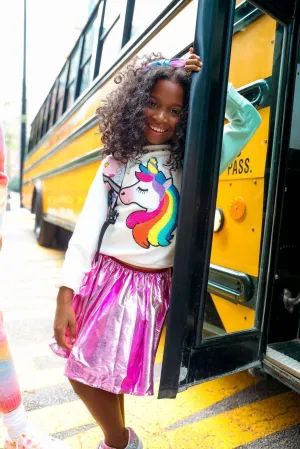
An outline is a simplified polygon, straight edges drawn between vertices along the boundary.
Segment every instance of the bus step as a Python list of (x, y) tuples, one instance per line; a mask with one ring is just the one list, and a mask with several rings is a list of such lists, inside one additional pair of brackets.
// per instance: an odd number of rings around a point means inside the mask
[(265, 358), (272, 363), (277, 366), (287, 371), (291, 374), (299, 378), (300, 378), (300, 340), (293, 340), (285, 342), (275, 343), (268, 345)]

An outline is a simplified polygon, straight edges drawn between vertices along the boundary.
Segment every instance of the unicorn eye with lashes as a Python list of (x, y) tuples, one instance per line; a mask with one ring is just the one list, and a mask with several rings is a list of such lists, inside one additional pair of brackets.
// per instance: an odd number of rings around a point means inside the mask
[(137, 191), (143, 194), (147, 193), (148, 191), (148, 189), (142, 189), (141, 187), (137, 187)]

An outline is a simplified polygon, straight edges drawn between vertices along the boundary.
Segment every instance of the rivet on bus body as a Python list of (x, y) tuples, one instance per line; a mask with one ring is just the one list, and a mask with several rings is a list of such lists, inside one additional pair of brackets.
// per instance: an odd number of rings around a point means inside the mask
[(267, 145), (268, 141), (267, 139), (266, 139), (264, 139), (264, 143), (266, 143)]
[(232, 184), (233, 183), (229, 182), (229, 186), (232, 186)]
[(256, 186), (257, 182), (255, 179), (253, 182)]
[(254, 232), (255, 230), (254, 226), (251, 226), (251, 231)]
[(274, 44), (275, 40), (271, 40), (271, 44)]

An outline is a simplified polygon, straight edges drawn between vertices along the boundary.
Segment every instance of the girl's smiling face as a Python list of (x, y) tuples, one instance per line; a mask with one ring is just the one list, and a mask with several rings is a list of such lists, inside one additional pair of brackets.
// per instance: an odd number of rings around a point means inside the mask
[(144, 112), (145, 120), (145, 139), (151, 144), (156, 145), (163, 144), (171, 140), (175, 132), (177, 124), (180, 120), (184, 101), (184, 91), (181, 85), (178, 83), (167, 80), (158, 80), (152, 91), (149, 104)]

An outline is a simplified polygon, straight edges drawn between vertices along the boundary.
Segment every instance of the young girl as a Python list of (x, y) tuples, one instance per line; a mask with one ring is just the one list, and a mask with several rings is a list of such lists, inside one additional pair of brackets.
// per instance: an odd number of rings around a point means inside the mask
[[(2, 416), (5, 429), (8, 436), (4, 445), (4, 449), (67, 449), (67, 445), (63, 442), (46, 435), (41, 434), (40, 432), (28, 423), (24, 406), (22, 400), (19, 386), (4, 327), (2, 311), (0, 309), (0, 413)], [(2, 217), (5, 209), (7, 194), (7, 177), (4, 171), (4, 167), (5, 145), (3, 128), (0, 120), (0, 251), (1, 253), (2, 242), (1, 227)], [(1, 297), (1, 285), (0, 287), (0, 299)]]
[[(124, 394), (153, 395), (153, 373), (155, 354), (164, 321), (169, 307), (170, 289), (181, 184), (181, 163), (183, 159), (192, 71), (199, 71), (202, 64), (192, 50), (187, 60), (156, 61), (154, 57), (139, 66), (132, 66), (121, 76), (119, 88), (112, 92), (98, 111), (105, 156), (92, 185), (66, 254), (58, 296), (54, 328), (56, 341), (51, 346), (56, 353), (68, 358), (65, 375), (69, 378), (75, 391), (85, 404), (103, 431), (106, 439), (99, 444), (100, 449), (142, 449), (142, 443), (133, 430), (125, 427), (124, 406)], [(224, 130), (221, 172), (234, 160), (259, 126), (261, 117), (252, 105), (229, 86), (227, 99), (226, 116), (229, 121)], [(111, 189), (117, 196), (117, 221), (105, 232), (100, 255), (95, 255), (100, 231), (107, 215), (108, 193)]]

